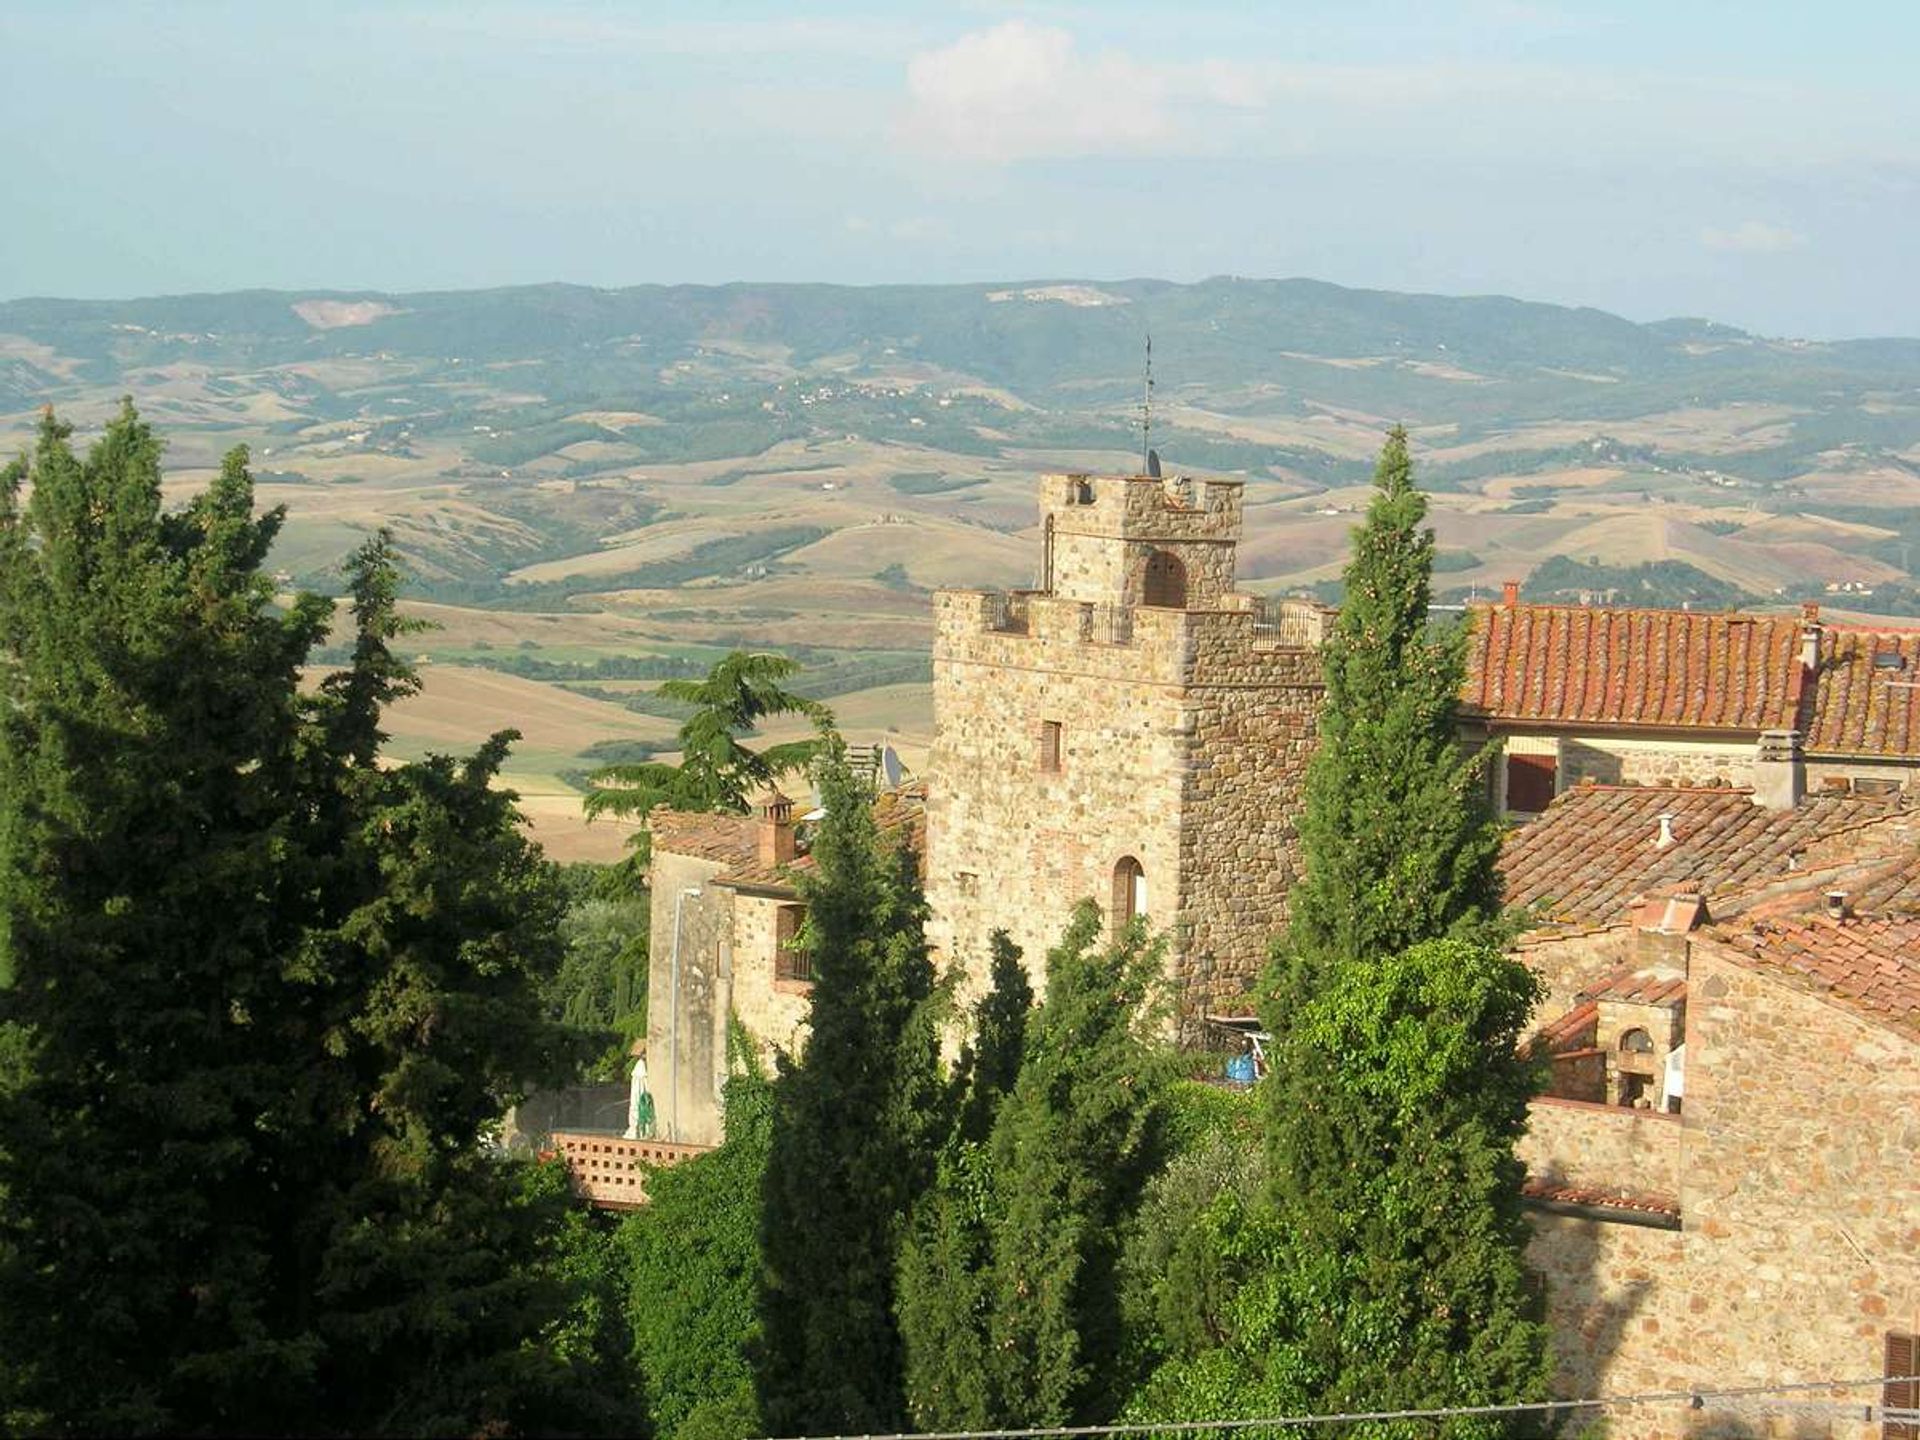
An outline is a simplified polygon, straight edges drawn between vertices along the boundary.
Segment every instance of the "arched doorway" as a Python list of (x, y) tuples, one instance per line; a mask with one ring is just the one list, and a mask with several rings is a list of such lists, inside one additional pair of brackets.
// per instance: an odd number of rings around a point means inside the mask
[(1120, 858), (1113, 870), (1111, 916), (1116, 930), (1147, 913), (1147, 883), (1142, 864), (1134, 857), (1130, 855)]
[(1187, 583), (1185, 567), (1178, 557), (1169, 552), (1155, 549), (1149, 554), (1145, 568), (1142, 604), (1149, 607), (1184, 609), (1187, 603)]

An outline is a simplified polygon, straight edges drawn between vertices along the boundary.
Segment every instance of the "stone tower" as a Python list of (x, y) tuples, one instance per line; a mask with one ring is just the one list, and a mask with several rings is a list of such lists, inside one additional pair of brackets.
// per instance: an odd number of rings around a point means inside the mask
[(1115, 923), (1139, 912), (1169, 940), (1169, 965), (1188, 1011), (1246, 991), (1281, 925), (1297, 862), (1294, 823), (1322, 689), (1317, 648), (1324, 611), (1306, 602), (1265, 603), (1233, 590), (1242, 497), (1240, 481), (1065, 474), (1042, 476), (1039, 586), (1011, 593), (944, 591), (937, 596), (934, 659), (935, 737), (929, 767), (927, 878), (934, 943), (978, 981), (992, 930), (1004, 927), (1022, 947), (1035, 980), (1075, 901), (1091, 895)]

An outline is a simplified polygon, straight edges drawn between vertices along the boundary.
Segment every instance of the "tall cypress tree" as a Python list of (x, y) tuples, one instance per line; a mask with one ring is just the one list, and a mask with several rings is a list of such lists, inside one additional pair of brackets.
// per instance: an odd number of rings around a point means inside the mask
[[(1017, 1078), (996, 1108), (985, 1144), (961, 1134), (945, 1157), (902, 1259), (901, 1323), (907, 1344), (909, 1409), (917, 1426), (944, 1430), (1096, 1422), (1110, 1418), (1120, 1401), (1116, 1381), (1121, 1344), (1117, 1265), (1124, 1227), (1159, 1156), (1169, 1055), (1145, 1034), (1164, 957), (1136, 923), (1110, 944), (1101, 944), (1102, 916), (1090, 900), (1077, 908), (1064, 935), (1048, 956), (1046, 999), (1027, 1022)], [(1007, 1006), (989, 1004), (980, 1012), (983, 1031)]]
[(811, 847), (815, 870), (800, 886), (809, 910), (801, 941), (811, 952), (813, 980), (809, 1039), (798, 1062), (784, 1062), (774, 1088), (773, 1126), (762, 1222), (762, 1359), (757, 1378), (763, 1423), (774, 1433), (858, 1433), (897, 1429), (903, 1421), (902, 1358), (894, 1311), (898, 1251), (908, 1212), (928, 1183), (948, 1122), (933, 1015), (934, 977), (924, 932), (925, 908), (913, 849), (877, 835), (869, 793), (835, 752), (820, 769), (824, 817)]
[(313, 1365), (312, 1337), (284, 1326), (275, 1292), (284, 1256), (273, 1227), (284, 1197), (260, 1164), (257, 1120), (299, 1083), (273, 1035), (281, 996), (270, 958), (291, 933), (275, 851), (298, 842), (286, 809), (303, 734), (295, 668), (326, 629), (328, 606), (309, 600), (278, 616), (259, 566), (280, 516), (253, 517), (251, 486), (239, 456), (184, 514), (162, 513), (158, 440), (127, 408), (83, 460), (69, 448), (70, 428), (46, 417), (31, 460), (8, 469), (0, 515), (0, 944), (11, 980), (0, 1001), (19, 1059), (0, 1096), (0, 1176), (5, 1272), (0, 1275), (0, 1402), (13, 1426), (114, 1430), (271, 1423), (270, 1386)]
[(979, 1429), (995, 1421), (987, 1327), (990, 1311), (993, 1226), (997, 1214), (989, 1140), (1003, 1101), (1017, 1083), (1034, 996), (1019, 950), (1003, 930), (991, 936), (990, 988), (974, 1008), (973, 1036), (962, 1050), (951, 1084), (955, 1119), (932, 1183), (913, 1210), (901, 1249), (896, 1309), (903, 1343), (907, 1410), (914, 1425), (923, 1429)]
[[(1273, 1264), (1247, 1291), (1238, 1332), (1258, 1340), (1268, 1400), (1328, 1409), (1470, 1404), (1534, 1398), (1546, 1383), (1546, 1333), (1526, 1275), (1516, 1147), (1534, 1080), (1516, 1046), (1536, 995), (1532, 974), (1500, 950), (1498, 827), (1486, 798), (1484, 755), (1466, 752), (1456, 733), (1465, 631), (1436, 632), (1428, 622), (1433, 534), (1421, 527), (1426, 500), (1413, 485), (1405, 431), (1396, 426), (1384, 446), (1366, 524), (1356, 531), (1340, 619), (1324, 655), (1327, 696), (1301, 824), (1305, 875), (1293, 893), (1289, 932), (1276, 957), (1265, 1018), (1274, 1040), (1263, 1096), (1271, 1211), (1255, 1223), (1269, 1238), (1243, 1246)], [(1499, 1424), (1477, 1422), (1446, 1433), (1506, 1434)]]
[(569, 1301), (548, 1247), (558, 1203), (483, 1154), (480, 1133), (518, 1092), (568, 1059), (567, 1036), (541, 1019), (535, 984), (556, 960), (554, 878), (514, 827), (511, 798), (493, 788), (507, 733), (468, 759), (380, 766), (380, 708), (413, 683), (389, 643), (406, 628), (394, 609), (397, 576), (384, 538), (354, 557), (354, 661), (313, 695), (299, 689), (299, 666), (331, 623), (331, 603), (305, 596), (281, 612), (261, 568), (281, 517), (256, 515), (243, 452), (182, 512), (161, 508), (158, 441), (128, 407), (82, 461), (49, 417), (29, 465), (9, 470), (0, 509), (0, 948), (12, 981), (0, 994), (7, 1061), (0, 1096), (0, 1412), (9, 1428), (61, 1431), (463, 1431), (567, 1415), (585, 1372), (555, 1348)]
[(1382, 449), (1366, 522), (1354, 532), (1352, 557), (1345, 571), (1345, 599), (1322, 654), (1326, 691), (1299, 824), (1303, 877), (1292, 893), (1285, 951), (1308, 968), (1393, 953), (1422, 939), (1471, 931), (1494, 918), (1500, 908), (1497, 863), (1501, 831), (1486, 796), (1486, 752), (1470, 753), (1458, 741), (1457, 716), (1465, 669), (1465, 631), (1457, 626), (1436, 627), (1429, 622), (1434, 536), (1423, 524), (1427, 498), (1414, 486), (1405, 430), (1395, 426)]

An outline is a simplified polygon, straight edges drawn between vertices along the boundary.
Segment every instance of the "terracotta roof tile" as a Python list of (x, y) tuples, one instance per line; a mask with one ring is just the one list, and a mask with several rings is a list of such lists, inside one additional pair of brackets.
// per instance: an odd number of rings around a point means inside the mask
[(1794, 727), (1800, 693), (1799, 620), (1795, 617), (1639, 609), (1519, 604), (1476, 609), (1463, 699), (1468, 711), (1508, 720), (1749, 731)]
[(1591, 1049), (1596, 1042), (1598, 1007), (1596, 1002), (1590, 999), (1581, 1001), (1563, 1015), (1536, 1031), (1527, 1044), (1529, 1049), (1548, 1056)]
[(722, 813), (678, 811), (662, 805), (649, 812), (647, 826), (655, 850), (733, 864), (751, 860), (755, 852), (755, 819), (750, 816)]
[(1833, 626), (1822, 631), (1819, 668), (1803, 746), (1809, 754), (1887, 758), (1920, 758), (1920, 649), (1920, 630), (1870, 630)]
[[(884, 835), (904, 830), (908, 843), (924, 856), (925, 785), (916, 783), (881, 793), (874, 800), (874, 818), (879, 831)], [(745, 859), (715, 879), (714, 883), (726, 886), (792, 893), (794, 876), (809, 872), (816, 867), (811, 855), (803, 853), (789, 864), (767, 865), (759, 863), (756, 851), (750, 845)]]
[(1633, 1192), (1607, 1187), (1567, 1184), (1551, 1178), (1529, 1177), (1522, 1185), (1522, 1196), (1535, 1201), (1636, 1211), (1675, 1218), (1680, 1215), (1679, 1202), (1671, 1196), (1645, 1192)]
[(1803, 616), (1528, 604), (1476, 608), (1462, 703), (1469, 713), (1512, 722), (1748, 732), (1800, 729), (1808, 755), (1920, 760), (1920, 629), (1877, 629), (1823, 623), (1811, 689), (1802, 662)]
[(1580, 991), (1581, 1000), (1596, 1002), (1602, 1000), (1676, 1008), (1686, 1002), (1686, 982), (1683, 975), (1637, 968), (1620, 971)]
[(1747, 925), (1718, 927), (1711, 934), (1735, 954), (1793, 982), (1796, 987), (1833, 998), (1920, 1040), (1920, 916), (1831, 919), (1822, 914), (1763, 919)]
[[(1636, 898), (1662, 886), (1691, 885), (1705, 892), (1709, 906), (1762, 890), (1787, 878), (1807, 850), (1860, 828), (1885, 823), (1904, 814), (1896, 801), (1864, 797), (1816, 796), (1787, 812), (1758, 807), (1746, 790), (1623, 786), (1580, 786), (1559, 796), (1538, 820), (1511, 833), (1501, 859), (1509, 906), (1541, 906), (1550, 924), (1591, 926), (1624, 922)], [(1663, 848), (1657, 844), (1660, 814), (1671, 815), (1674, 843)], [(1905, 844), (1905, 835), (1888, 826), (1886, 849)]]

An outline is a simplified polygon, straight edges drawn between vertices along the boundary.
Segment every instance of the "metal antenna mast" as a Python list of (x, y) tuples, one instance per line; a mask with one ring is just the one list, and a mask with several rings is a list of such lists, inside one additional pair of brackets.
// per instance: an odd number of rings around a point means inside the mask
[(1145, 362), (1143, 400), (1141, 410), (1142, 446), (1143, 452), (1142, 473), (1152, 473), (1150, 434), (1151, 430), (1151, 407), (1154, 385), (1151, 366), (1152, 358), (1151, 336), (1148, 332), (1145, 341)]

